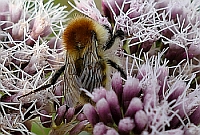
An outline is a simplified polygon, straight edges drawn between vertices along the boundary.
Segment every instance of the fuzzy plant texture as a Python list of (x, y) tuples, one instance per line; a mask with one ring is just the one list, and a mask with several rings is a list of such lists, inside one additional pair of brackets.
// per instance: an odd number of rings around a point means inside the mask
[[(200, 135), (200, 66), (200, 0), (102, 0), (102, 9), (97, 9), (94, 0), (74, 0), (74, 3), (68, 2), (74, 8), (69, 11), (67, 7), (54, 4), (53, 0), (44, 3), (43, 0), (0, 0), (0, 112), (0, 134), (30, 135), (34, 135), (32, 124), (37, 123), (40, 127), (41, 133), (45, 128), (49, 129), (48, 135), (62, 135), (67, 134), (94, 135)], [(111, 75), (110, 87), (106, 89), (102, 87), (96, 88), (90, 93), (87, 90), (80, 88), (80, 90), (86, 93), (91, 102), (73, 107), (66, 106), (64, 91), (63, 74), (57, 81), (55, 85), (20, 98), (18, 98), (50, 82), (52, 77), (59, 68), (64, 65), (66, 56), (62, 44), (62, 34), (72, 14), (75, 10), (93, 19), (102, 25), (107, 25), (114, 33), (118, 30), (124, 31), (125, 35), (119, 44), (119, 48), (116, 53), (127, 76), (124, 80), (117, 71), (113, 71)]]

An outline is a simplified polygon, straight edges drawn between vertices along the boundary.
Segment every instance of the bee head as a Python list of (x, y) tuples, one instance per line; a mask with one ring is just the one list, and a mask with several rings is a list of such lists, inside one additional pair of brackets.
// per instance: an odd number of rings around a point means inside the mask
[[(107, 29), (106, 29), (101, 25), (97, 22), (85, 16), (76, 16), (76, 17), (70, 20), (63, 34), (64, 49), (68, 51), (69, 54), (73, 57), (78, 57), (75, 55), (83, 55), (83, 54), (85, 51), (85, 49), (92, 45), (92, 40), (96, 39), (98, 46), (103, 47), (104, 43), (105, 44), (109, 37), (109, 33)], [(96, 36), (95, 37), (95, 38), (92, 37)]]

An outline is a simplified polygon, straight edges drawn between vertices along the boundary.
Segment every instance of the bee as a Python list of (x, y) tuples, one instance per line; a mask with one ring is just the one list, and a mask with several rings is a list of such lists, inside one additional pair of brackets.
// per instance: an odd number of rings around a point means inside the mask
[(111, 33), (111, 31), (108, 26), (105, 26), (100, 24), (94, 20), (86, 16), (82, 15), (77, 15), (72, 19), (70, 20), (64, 32), (62, 37), (63, 41), (63, 47), (66, 53), (65, 65), (60, 68), (53, 76), (50, 83), (39, 88), (32, 92), (23, 95), (23, 97), (30, 94), (54, 85), (61, 74), (64, 73), (64, 88), (63, 92), (67, 106), (72, 107), (76, 105), (80, 101), (80, 97), (85, 97), (84, 92), (81, 92), (80, 88), (84, 88), (90, 92), (95, 88), (101, 87), (108, 87), (111, 70), (111, 66), (120, 72), (122, 77), (126, 78), (126, 75), (121, 67), (117, 63), (113, 50), (114, 44), (117, 39), (123, 38), (124, 34), (122, 30), (117, 30), (113, 36)]

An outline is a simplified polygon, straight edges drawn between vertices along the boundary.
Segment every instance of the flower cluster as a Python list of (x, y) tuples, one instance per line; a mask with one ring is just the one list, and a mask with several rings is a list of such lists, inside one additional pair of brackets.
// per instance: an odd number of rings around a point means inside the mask
[[(83, 109), (83, 113), (93, 128), (93, 135), (110, 134), (120, 134), (127, 135), (132, 134), (153, 135), (157, 135), (162, 134), (169, 135), (178, 132), (177, 135), (186, 135), (190, 134), (195, 135), (200, 133), (200, 129), (196, 126), (198, 126), (200, 122), (198, 111), (200, 106), (199, 104), (200, 96), (200, 87), (198, 86), (194, 89), (190, 89), (190, 85), (195, 76), (189, 77), (180, 75), (174, 76), (169, 76), (169, 71), (166, 60), (162, 65), (161, 58), (161, 54), (157, 57), (153, 57), (149, 58), (146, 56), (146, 60), (140, 63), (136, 60), (134, 60), (135, 65), (131, 66), (133, 67), (137, 65), (138, 71), (134, 73), (130, 72), (132, 75), (127, 78), (124, 85), (119, 73), (114, 73), (112, 79), (112, 90), (106, 90), (103, 88), (95, 89), (92, 93), (91, 98), (95, 103), (95, 107), (89, 103), (84, 105)], [(133, 69), (129, 70), (133, 72)]]
[[(124, 1), (120, 0), (116, 1), (112, 0), (108, 2), (107, 0), (102, 0), (102, 7), (104, 14), (112, 20), (115, 24), (115, 28), (120, 29), (126, 32), (129, 37), (128, 44), (130, 48), (130, 53), (140, 52), (142, 48), (144, 52), (151, 51), (154, 46), (154, 51), (162, 50), (164, 48), (169, 48), (166, 53), (165, 57), (172, 61), (179, 62), (184, 59), (193, 58), (199, 55), (199, 36), (199, 28), (200, 24), (199, 22), (200, 18), (199, 8), (200, 2), (197, 0), (189, 1), (191, 0), (170, 0), (168, 1), (164, 0), (160, 1), (156, 0), (126, 0)], [(160, 45), (158, 47), (158, 41)]]
[[(120, 73), (115, 73), (111, 74), (112, 79), (110, 83), (110, 88), (95, 88), (92, 93), (80, 88), (81, 92), (85, 92), (91, 102), (72, 107), (67, 107), (64, 92), (64, 81), (59, 78), (54, 86), (36, 92), (32, 92), (34, 90), (49, 83), (56, 70), (60, 68), (64, 63), (65, 52), (63, 50), (61, 36), (64, 30), (63, 23), (67, 21), (67, 17), (70, 12), (64, 10), (65, 6), (54, 5), (52, 0), (50, 0), (44, 4), (42, 0), (20, 0), (16, 1), (12, 0), (1, 0), (0, 19), (0, 133), (7, 134), (32, 134), (32, 120), (39, 117), (39, 122), (43, 127), (51, 129), (49, 134), (72, 134), (91, 133), (95, 135), (109, 134), (120, 134), (127, 135), (131, 134), (152, 135), (195, 135), (200, 134), (200, 130), (199, 126), (200, 122), (200, 81), (199, 77), (200, 61), (200, 46), (200, 0), (102, 0), (102, 10), (105, 16), (101, 15), (93, 0), (74, 0), (75, 5), (69, 2), (73, 8), (86, 15), (103, 25), (107, 25), (114, 33), (118, 30), (123, 30), (125, 34), (124, 39), (119, 43), (123, 46), (119, 53), (121, 63), (127, 75), (127, 79), (121, 78)], [(31, 92), (31, 94), (24, 96), (23, 95)]]
[(31, 96), (24, 97), (20, 101), (17, 97), (21, 96), (29, 92), (46, 83), (50, 79), (46, 79), (47, 76), (52, 76), (53, 72), (63, 64), (63, 54), (61, 40), (60, 38), (63, 30), (64, 29), (62, 23), (66, 21), (67, 11), (64, 11), (65, 8), (58, 5), (54, 6), (52, 0), (51, 0), (44, 4), (42, 0), (30, 1), (32, 0), (19, 0), (15, 1), (11, 0), (1, 0), (0, 3), (1, 7), (0, 12), (0, 94), (0, 101), (1, 109), (0, 113), (1, 117), (0, 125), (0, 132), (6, 134), (30, 134), (31, 125), (28, 120), (35, 118), (39, 114), (45, 115), (42, 110), (51, 111), (47, 106), (52, 106), (52, 103), (48, 101), (48, 99), (57, 100), (52, 92), (47, 93), (43, 92), (35, 93)]

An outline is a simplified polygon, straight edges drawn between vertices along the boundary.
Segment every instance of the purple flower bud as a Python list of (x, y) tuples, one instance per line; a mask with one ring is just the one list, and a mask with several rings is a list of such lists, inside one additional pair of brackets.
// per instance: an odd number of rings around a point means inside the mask
[(51, 127), (52, 120), (51, 122), (52, 117), (51, 119), (51, 117), (44, 116), (49, 114), (48, 113), (46, 110), (42, 110), (39, 112), (45, 115), (40, 115), (40, 119), (43, 126), (47, 128)]
[(151, 96), (157, 97), (158, 95), (158, 93), (160, 89), (160, 85), (158, 84), (158, 80), (155, 78), (150, 79), (152, 80), (144, 80), (149, 82), (147, 86), (143, 89), (144, 96), (148, 94), (153, 95)]
[(42, 16), (37, 16), (37, 17), (34, 21), (34, 22), (32, 30), (31, 35), (33, 39), (37, 39), (38, 37), (39, 36), (44, 37), (50, 34), (51, 32), (50, 25), (47, 19), (45, 18), (40, 17)]
[(79, 113), (76, 118), (78, 121), (82, 121), (87, 120), (87, 118), (85, 114), (81, 113)]
[(110, 109), (108, 103), (105, 99), (106, 98), (103, 98), (99, 100), (96, 104), (97, 111), (99, 115), (101, 121), (105, 123), (103, 124), (112, 123), (112, 117)]
[(143, 101), (143, 104), (144, 108), (149, 108), (150, 107), (152, 108), (156, 105), (154, 104), (158, 102), (158, 98), (155, 98), (155, 96), (151, 94), (145, 94)]
[(105, 125), (101, 122), (99, 123), (97, 123), (94, 127), (93, 131), (93, 135), (101, 135), (105, 134), (107, 130)]
[(12, 102), (12, 101), (15, 96), (11, 95), (10, 97), (8, 94), (4, 94), (0, 99), (1, 102), (9, 102), (7, 103), (11, 102)]
[(106, 96), (106, 89), (105, 89), (102, 87), (98, 88), (95, 88), (93, 92), (92, 93), (93, 96), (92, 99), (94, 102), (98, 102), (101, 98), (105, 98)]
[(0, 12), (5, 12), (9, 10), (9, 8), (8, 1), (6, 0), (1, 0), (0, 3), (2, 7), (0, 10)]
[(72, 129), (69, 134), (70, 135), (76, 135), (82, 131), (88, 123), (88, 122), (89, 121), (86, 120), (82, 121), (79, 123), (73, 128)]
[(25, 27), (23, 23), (21, 22), (19, 22), (13, 26), (12, 31), (12, 36), (14, 40), (23, 40), (24, 36), (23, 37), (24, 33), (24, 27)]
[[(29, 61), (32, 56), (30, 54), (20, 53), (22, 52), (19, 52), (15, 53), (13, 57), (14, 57), (14, 58), (13, 62), (17, 65), (19, 66), (21, 64), (25, 64), (28, 62), (23, 62), (25, 61)], [(20, 61), (20, 59), (23, 59), (24, 61)]]
[[(173, 30), (166, 28), (168, 29), (163, 29), (161, 33), (162, 33), (162, 35), (170, 39), (171, 39), (172, 36), (173, 38), (174, 33), (172, 32)], [(170, 25), (170, 24), (169, 23), (169, 25)], [(166, 25), (166, 27), (167, 27), (167, 26)]]
[(32, 75), (33, 74), (36, 72), (36, 68), (35, 68), (34, 64), (38, 62), (38, 60), (36, 56), (34, 55), (33, 55), (30, 60), (29, 64), (24, 68), (24, 71)]
[(180, 61), (183, 59), (189, 58), (190, 59), (194, 58), (195, 55), (190, 53), (184, 52), (183, 52), (181, 57), (177, 57), (179, 58), (179, 62)]
[(166, 8), (168, 6), (169, 2), (170, 1), (163, 1), (155, 0), (156, 3), (155, 8), (157, 9), (161, 8), (159, 9)]
[(30, 63), (29, 61), (30, 66), (31, 66), (38, 62), (37, 56), (35, 55), (33, 55), (30, 59)]
[(97, 123), (99, 122), (99, 117), (94, 107), (89, 103), (87, 105), (86, 103), (83, 107), (83, 112), (86, 116), (88, 120), (93, 126)]
[(59, 84), (61, 85), (57, 85), (54, 92), (55, 96), (59, 96), (59, 98), (57, 98), (60, 104), (62, 103), (62, 97), (63, 85)]
[(119, 135), (119, 133), (114, 129), (112, 128), (107, 130), (106, 134), (103, 135)]
[(118, 127), (118, 132), (123, 135), (129, 135), (131, 130), (135, 127), (134, 121), (128, 117), (125, 118), (120, 120)]
[(64, 105), (60, 106), (57, 110), (55, 120), (56, 121), (54, 121), (57, 126), (59, 126), (62, 122), (63, 121), (66, 110), (66, 105)]
[(185, 90), (186, 86), (186, 83), (185, 82), (181, 80), (177, 80), (172, 86), (170, 89), (171, 89), (170, 93), (171, 92), (169, 97), (168, 100), (169, 101), (171, 101), (178, 98)]
[(150, 105), (152, 107), (154, 107), (155, 103), (159, 102), (159, 98), (158, 94), (160, 90), (160, 87), (156, 78), (152, 78), (151, 80), (146, 80), (150, 82), (149, 83), (146, 88), (143, 89), (144, 96), (144, 100), (143, 104), (144, 102), (144, 107), (148, 107)]
[(58, 53), (62, 51), (62, 41), (59, 39), (55, 37), (54, 37), (52, 38), (51, 38), (49, 42), (46, 44), (48, 45), (50, 49), (58, 49), (57, 53)]
[(123, 93), (123, 98), (125, 110), (126, 110), (129, 104), (133, 97), (136, 97), (139, 93), (141, 89), (139, 85), (139, 79), (134, 78), (130, 77), (128, 77), (126, 82), (125, 83)]
[(179, 118), (175, 116), (173, 118), (170, 122), (170, 124), (172, 128), (177, 127), (177, 126), (180, 122), (180, 117), (181, 119), (186, 115), (184, 114), (188, 114), (194, 106), (192, 105), (191, 104), (193, 100), (193, 99), (186, 98), (182, 100), (185, 100), (180, 104), (179, 105), (174, 107), (173, 110), (174, 112), (178, 111)]
[(119, 72), (117, 72), (113, 74), (112, 80), (111, 84), (112, 82), (112, 89), (114, 90), (118, 97), (119, 102), (121, 102), (122, 94), (123, 91), (122, 80)]
[(166, 11), (171, 13), (171, 17), (172, 19), (176, 19), (178, 14), (178, 16), (179, 16), (183, 14), (183, 9), (182, 5), (179, 5), (181, 4), (177, 2), (173, 2), (173, 4), (169, 4), (170, 8), (168, 9), (172, 11)]
[(22, 12), (22, 5), (18, 4), (20, 5), (13, 4), (10, 4), (9, 7), (10, 12), (9, 10), (10, 14), (10, 17), (12, 22), (17, 23), (20, 19)]
[(190, 118), (191, 123), (193, 123), (198, 126), (200, 123), (200, 105), (198, 105), (198, 106), (195, 110), (190, 116), (189, 118)]
[(189, 54), (191, 54), (195, 55), (195, 56), (200, 54), (200, 45), (198, 44), (192, 44), (190, 45), (188, 50)]
[[(114, 20), (114, 16), (116, 15), (117, 17), (120, 13), (120, 9), (122, 8), (122, 5), (124, 1), (120, 0), (112, 0), (106, 1), (108, 0), (102, 0), (102, 10), (104, 13), (104, 15), (110, 19), (111, 19), (112, 23)], [(123, 9), (122, 9), (124, 13), (127, 12), (127, 11), (130, 7), (130, 3), (127, 2), (131, 0), (126, 0), (126, 4), (123, 5)], [(112, 12), (111, 10), (110, 7), (111, 9), (112, 7)], [(114, 15), (113, 12), (112, 13), (113, 10), (114, 12)]]
[[(36, 107), (39, 108), (43, 106), (44, 104), (44, 102), (40, 100), (39, 99), (36, 103)], [(21, 96), (21, 95), (20, 94), (20, 96)]]
[(143, 42), (141, 45), (139, 50), (143, 49), (141, 50), (144, 52), (148, 52), (151, 48), (153, 44), (153, 41), (148, 40), (148, 41)]
[(140, 67), (140, 72), (137, 73), (137, 77), (135, 77), (141, 81), (146, 74), (147, 71), (145, 70), (149, 68), (145, 65), (145, 64)]
[(143, 104), (140, 98), (134, 97), (131, 101), (125, 114), (125, 117), (129, 117), (133, 118), (136, 112), (143, 109)]
[(179, 46), (175, 44), (170, 44), (170, 46), (168, 47), (170, 47), (167, 51), (165, 55), (165, 57), (171, 61), (175, 60), (179, 62), (179, 61), (183, 60), (184, 56), (183, 58), (184, 55), (183, 55), (185, 51), (184, 48), (182, 48)]
[[(109, 6), (106, 0), (102, 0), (102, 10), (104, 13), (104, 15), (110, 19), (111, 19), (112, 23), (114, 20), (114, 19), (112, 11), (111, 11)], [(112, 1), (109, 1), (109, 3), (111, 7), (116, 15), (119, 15), (119, 10), (116, 5), (114, 0), (110, 0)]]
[(141, 5), (142, 4), (138, 1), (132, 1), (130, 5), (130, 9), (132, 9), (130, 13), (127, 15), (131, 18), (136, 18), (141, 15), (141, 9), (140, 11)]
[(121, 109), (120, 107), (116, 93), (112, 90), (108, 91), (107, 91), (106, 95), (106, 99), (109, 105), (111, 111), (112, 117), (116, 124), (118, 124), (119, 121), (122, 117)]
[(66, 123), (70, 122), (73, 118), (74, 116), (75, 108), (69, 108), (65, 114), (64, 117)]
[(135, 122), (135, 126), (136, 124), (135, 131), (141, 133), (139, 132), (143, 131), (148, 121), (148, 119), (147, 114), (142, 110), (138, 110), (140, 111), (137, 111), (135, 115), (135, 120), (134, 118)]
[(160, 66), (157, 71), (158, 78), (157, 76), (157, 78), (160, 85), (163, 84), (166, 78), (169, 74), (169, 70), (168, 67), (162, 66)]
[(27, 45), (32, 46), (35, 44), (35, 41), (31, 40), (33, 39), (28, 39), (26, 42)]
[[(122, 1), (124, 0), (119, 0), (118, 3), (119, 1), (122, 2), (121, 4), (121, 8), (124, 1), (123, 13), (124, 12), (125, 14), (130, 8), (130, 1), (131, 1), (133, 0), (128, 0)], [(120, 3), (119, 2), (119, 4), (120, 4)]]
[[(137, 52), (138, 50), (138, 45), (133, 45), (129, 47), (130, 53), (131, 54), (133, 54)], [(131, 42), (132, 42), (132, 41), (131, 40)]]
[[(0, 11), (1, 15), (0, 13), (0, 21), (6, 21), (7, 17), (6, 17), (8, 13), (7, 12), (9, 11), (9, 7), (8, 2), (7, 0), (1, 0), (0, 3), (1, 6)], [(6, 27), (5, 23), (4, 25), (1, 25), (1, 27), (2, 29)]]
[(46, 18), (42, 18), (41, 16), (37, 16), (32, 22), (31, 21), (30, 28), (32, 28), (32, 32), (31, 30), (30, 36), (33, 38), (31, 39), (28, 39), (26, 43), (29, 45), (33, 46), (34, 44), (34, 42), (32, 39), (36, 40), (37, 40), (39, 36), (42, 37), (44, 37), (50, 34), (51, 34), (52, 30), (51, 32), (50, 24)]

